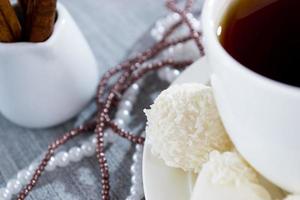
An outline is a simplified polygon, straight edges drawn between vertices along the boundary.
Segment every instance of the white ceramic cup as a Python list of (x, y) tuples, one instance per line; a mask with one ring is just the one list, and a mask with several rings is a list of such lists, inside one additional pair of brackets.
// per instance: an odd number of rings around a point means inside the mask
[(237, 149), (250, 164), (259, 172), (264, 176), (279, 186), (291, 192), (300, 193), (300, 123), (299, 119), (300, 113), (300, 88), (295, 87), (280, 83), (262, 76), (252, 71), (240, 64), (225, 51), (219, 42), (217, 35), (220, 21), (226, 12), (229, 6), (234, 0), (206, 0), (203, 11), (202, 18), (204, 42), (208, 64), (213, 68), (213, 74), (211, 80), (218, 108), (223, 121), (226, 128)]
[(92, 52), (85, 39), (72, 18), (62, 4), (58, 3), (57, 10), (58, 16), (52, 36), (47, 41), (40, 43), (30, 43), (26, 42), (14, 43), (0, 43), (0, 110), (3, 115), (14, 123), (27, 127), (39, 128), (53, 126), (63, 122), (75, 116), (91, 99), (95, 93), (99, 77), (99, 70), (95, 59)]

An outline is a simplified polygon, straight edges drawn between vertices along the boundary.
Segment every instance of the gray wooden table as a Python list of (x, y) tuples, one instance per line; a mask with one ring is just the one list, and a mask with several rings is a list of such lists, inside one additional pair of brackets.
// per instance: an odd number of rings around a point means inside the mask
[[(102, 70), (106, 70), (118, 63), (125, 57), (131, 47), (156, 19), (165, 14), (164, 1), (159, 0), (68, 0), (61, 0), (75, 19), (88, 41), (98, 61), (99, 66)], [(53, 140), (74, 125), (72, 121), (50, 129), (35, 130), (25, 129), (12, 124), (0, 115), (0, 188), (4, 187), (7, 181), (11, 178), (21, 169), (27, 166), (45, 151), (49, 142)], [(90, 200), (100, 199), (98, 179), (100, 175), (98, 171), (98, 166), (95, 158), (91, 157), (73, 165), (65, 169), (59, 169), (51, 173), (46, 173), (41, 179), (37, 187), (28, 198), (30, 200), (42, 200), (46, 199), (57, 200), (77, 200), (81, 199)], [(132, 150), (126, 142), (121, 140), (117, 148), (112, 148), (108, 149), (109, 163), (111, 167), (112, 179), (112, 199), (125, 199), (129, 192), (130, 178), (129, 167), (132, 159), (126, 155), (132, 154)], [(80, 143), (77, 141), (73, 141), (68, 145), (70, 146)]]

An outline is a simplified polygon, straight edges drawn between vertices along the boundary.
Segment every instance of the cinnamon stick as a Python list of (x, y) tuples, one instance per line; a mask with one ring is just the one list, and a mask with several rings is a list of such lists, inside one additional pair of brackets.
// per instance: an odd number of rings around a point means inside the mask
[(3, 42), (15, 42), (19, 40), (21, 36), (21, 26), (14, 9), (13, 8), (9, 0), (0, 0), (0, 41)]
[(24, 13), (26, 13), (27, 5), (28, 0), (18, 0), (18, 2), (22, 9)]
[(26, 0), (27, 5), (26, 9), (25, 24), (25, 39), (31, 42), (42, 42), (48, 39), (51, 35), (53, 31), (54, 27), (55, 20), (56, 14), (56, 0)]

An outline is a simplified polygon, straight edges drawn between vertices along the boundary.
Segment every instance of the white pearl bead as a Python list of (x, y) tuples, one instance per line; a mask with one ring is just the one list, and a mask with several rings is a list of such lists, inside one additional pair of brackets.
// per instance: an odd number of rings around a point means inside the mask
[(51, 157), (45, 169), (47, 170), (45, 171), (53, 171), (56, 167), (56, 159), (53, 157)]
[(97, 143), (97, 139), (95, 137), (94, 141), (96, 142), (94, 142), (90, 140), (86, 141), (89, 143), (90, 143), (91, 146), (94, 151), (96, 150)]
[(19, 171), (17, 175), (17, 179), (19, 180), (21, 184), (25, 184), (27, 180), (25, 179), (26, 173), (27, 172), (24, 168), (23, 170)]
[(128, 110), (132, 110), (133, 106), (133, 105), (130, 101), (126, 100), (125, 101), (121, 101), (120, 105), (119, 106), (119, 110), (125, 110), (123, 109)]
[(115, 133), (110, 129), (109, 129), (105, 131), (105, 136), (104, 134), (105, 140), (105, 142), (109, 143), (113, 143), (117, 138)]
[(132, 91), (138, 92), (140, 89), (139, 85), (136, 83), (135, 83), (131, 85), (129, 89), (130, 90), (134, 90)]
[(174, 72), (173, 73), (175, 77), (178, 77), (180, 75), (180, 71), (176, 69), (172, 71)]
[(172, 82), (176, 79), (176, 76), (172, 71), (166, 75), (168, 76), (166, 77), (167, 81)]
[(168, 28), (170, 26), (171, 22), (172, 21), (171, 16), (167, 16), (167, 17), (161, 20), (161, 24), (164, 28)]
[(131, 187), (130, 191), (132, 196), (135, 196), (136, 195), (136, 191), (134, 187)]
[(133, 156), (133, 159), (136, 163), (138, 161), (138, 157), (139, 157), (137, 153), (136, 152)]
[(115, 119), (114, 121), (120, 128), (124, 128), (125, 124), (124, 120), (122, 119)]
[(12, 195), (11, 191), (6, 188), (5, 189), (1, 189), (0, 194), (0, 199), (3, 200), (10, 200), (12, 196)]
[(78, 147), (72, 147), (69, 151), (69, 160), (73, 162), (77, 162), (81, 160), (83, 157), (83, 155), (81, 149)]
[(33, 175), (33, 172), (28, 170), (26, 170), (24, 178), (25, 178), (26, 183), (30, 181)]
[(156, 29), (159, 27), (163, 26), (162, 22), (163, 24), (163, 20), (158, 20), (155, 24)]
[(159, 32), (162, 36), (164, 34), (165, 30), (164, 26), (162, 25), (158, 26), (157, 27), (158, 34)]
[(136, 96), (139, 91), (139, 87), (138, 84), (134, 83), (133, 85), (129, 87), (127, 91), (126, 91), (124, 95), (127, 96)]
[(130, 112), (127, 110), (119, 110), (116, 114), (116, 118), (120, 118), (120, 119), (124, 120), (125, 123), (128, 123), (130, 120)]
[(158, 72), (158, 77), (162, 80), (166, 80), (166, 76), (167, 72), (166, 68), (162, 68), (164, 69), (160, 69)]
[(143, 148), (143, 146), (141, 145), (136, 145), (136, 149), (137, 151), (141, 151)]
[(150, 33), (153, 38), (155, 39), (155, 37), (157, 34), (157, 30), (154, 28), (153, 28)]
[(13, 194), (18, 194), (21, 190), (23, 185), (22, 184), (20, 181), (16, 180), (13, 191)]
[(201, 26), (200, 22), (197, 20), (195, 20), (192, 25), (194, 29), (199, 30)]
[(181, 18), (179, 14), (177, 13), (173, 13), (172, 16), (175, 21), (177, 21)]
[(39, 164), (36, 162), (32, 163), (28, 168), (28, 172), (29, 171), (33, 174), (38, 167)]
[(132, 173), (136, 172), (136, 169), (135, 164), (133, 164), (130, 169)]
[(159, 33), (157, 29), (156, 28), (156, 27), (152, 29), (151, 34), (152, 38), (156, 41), (160, 41), (162, 38), (163, 37), (161, 33)]
[(18, 193), (21, 189), (22, 186), (21, 185), (20, 181), (16, 179), (12, 179), (14, 180), (10, 180), (7, 184), (6, 188), (11, 191), (12, 194), (14, 194)]
[(162, 21), (162, 19), (160, 19), (155, 22), (155, 26), (160, 26)]
[[(96, 135), (92, 135), (89, 139), (89, 140), (95, 147), (97, 144), (97, 139)], [(104, 135), (106, 133), (105, 131)]]
[(95, 151), (95, 147), (91, 144), (93, 143), (88, 142), (84, 142), (81, 146), (81, 148), (83, 155), (87, 156), (91, 156), (94, 155)]
[(163, 34), (158, 33), (156, 37), (157, 39), (157, 41), (161, 41), (163, 38)]
[(127, 91), (124, 95), (124, 100), (127, 100), (131, 102), (135, 102), (137, 97), (137, 95), (135, 94), (131, 94), (128, 92)]
[(59, 152), (55, 157), (57, 166), (62, 167), (66, 167), (69, 163), (69, 156), (67, 152), (61, 151), (63, 152)]
[(165, 24), (168, 28), (169, 27), (174, 23), (174, 19), (172, 15), (170, 15), (166, 17), (165, 20)]

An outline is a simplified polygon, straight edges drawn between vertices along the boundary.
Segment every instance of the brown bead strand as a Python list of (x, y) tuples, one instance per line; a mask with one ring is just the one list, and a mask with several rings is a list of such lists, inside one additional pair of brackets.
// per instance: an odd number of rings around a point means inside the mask
[[(127, 61), (126, 61), (119, 65), (107, 71), (103, 76), (98, 87), (96, 96), (98, 108), (101, 107), (104, 102), (105, 101), (100, 99), (104, 97), (103, 96), (104, 92), (107, 85), (108, 80), (118, 73), (129, 68), (135, 63), (142, 63), (154, 57), (163, 50), (171, 46), (173, 46), (179, 43), (183, 43), (188, 41), (192, 39), (192, 36), (185, 36), (180, 38), (171, 40), (172, 41), (160, 41), (162, 42), (156, 44), (150, 49), (143, 52), (139, 54), (135, 57)], [(166, 35), (168, 35), (174, 32), (175, 30), (173, 26), (167, 31)]]
[[(97, 121), (97, 125), (95, 130), (97, 139), (96, 154), (98, 161), (101, 174), (102, 190), (101, 195), (103, 200), (109, 200), (109, 191), (110, 187), (109, 180), (109, 171), (107, 161), (104, 150), (104, 131), (107, 127), (107, 122), (109, 121), (105, 119), (108, 118), (109, 112), (111, 108), (112, 103), (116, 97), (116, 93), (121, 92), (120, 90), (122, 87), (126, 82), (131, 73), (130, 73), (133, 69), (130, 68), (124, 72), (120, 77), (117, 82), (110, 91), (107, 98), (105, 103), (98, 113)], [(138, 67), (137, 63), (134, 66)]]
[[(167, 8), (171, 8), (172, 6), (172, 9), (171, 10), (176, 13), (180, 13), (184, 11), (182, 10), (178, 8), (177, 9), (176, 1), (172, 0), (166, 0), (166, 6)], [(187, 6), (187, 2), (191, 0), (187, 0), (186, 3)], [(187, 7), (186, 5), (185, 7)]]
[[(160, 69), (167, 65), (173, 65), (174, 68), (183, 68), (188, 66), (193, 63), (191, 62), (193, 61), (184, 61), (174, 62), (173, 60), (167, 59), (169, 60), (164, 60), (160, 62), (152, 64), (149, 64), (143, 68), (133, 74), (133, 78), (131, 78), (130, 83), (127, 87), (128, 87), (134, 82), (143, 77), (146, 73)], [(145, 140), (143, 137), (135, 136), (129, 132), (125, 131), (125, 130), (120, 128), (116, 123), (110, 121), (108, 123), (111, 129), (120, 136), (129, 140), (137, 144), (143, 144), (144, 140)]]
[[(184, 43), (192, 39), (193, 37), (188, 35), (188, 36), (181, 37), (177, 39), (175, 39), (168, 41), (160, 41), (162, 42), (156, 44), (151, 48), (139, 54), (135, 57), (129, 60), (124, 62), (116, 67), (111, 69), (105, 73), (101, 80), (99, 85), (98, 86), (96, 98), (97, 100), (98, 110), (102, 106), (105, 101), (100, 99), (104, 97), (103, 96), (108, 80), (118, 73), (123, 70), (128, 70), (135, 62), (135, 64), (142, 63), (154, 57), (159, 53), (167, 48), (171, 46), (173, 46), (179, 43)], [(170, 34), (174, 32), (175, 30), (173, 26), (172, 26), (166, 34)]]
[[(109, 112), (111, 108), (112, 103), (114, 100), (116, 96), (116, 92), (121, 92), (122, 85), (126, 84), (127, 79), (130, 77), (132, 69), (129, 69), (123, 73), (120, 77), (117, 82), (110, 91), (107, 98), (106, 102), (103, 107), (99, 112), (96, 121), (97, 119), (97, 125), (95, 130), (97, 139), (96, 152), (96, 154), (98, 161), (101, 174), (102, 186), (101, 196), (103, 200), (109, 200), (110, 198), (109, 193), (110, 189), (109, 176), (109, 171), (107, 161), (104, 150), (104, 131), (107, 127), (107, 123), (108, 121), (104, 118), (109, 115)], [(134, 65), (137, 66), (137, 64)]]
[(127, 139), (136, 144), (138, 144), (143, 145), (145, 140), (145, 138), (143, 137), (133, 135), (129, 132), (121, 128), (119, 128), (117, 124), (113, 122), (109, 122), (109, 125), (112, 130), (121, 137)]
[(183, 20), (181, 18), (179, 22), (178, 20), (178, 22), (173, 24), (165, 33), (161, 41), (165, 41), (174, 31), (175, 30), (183, 24)]
[[(183, 20), (181, 18), (177, 23), (173, 24), (165, 33), (161, 41), (165, 41), (174, 31), (175, 30), (183, 24)], [(192, 8), (193, 2), (193, 0), (189, 1), (185, 4), (185, 9), (183, 9), (187, 12), (190, 12)]]
[[(137, 81), (141, 78), (147, 73), (152, 71), (156, 71), (166, 66), (166, 65), (171, 67), (174, 68), (181, 69), (185, 68), (193, 63), (193, 61), (191, 60), (182, 61), (174, 62), (173, 60), (167, 59), (169, 60), (164, 60), (157, 63), (149, 64), (146, 65), (146, 66), (139, 70), (134, 72), (133, 74), (130, 83), (125, 87), (129, 87), (132, 84)], [(161, 63), (163, 64), (160, 64)]]
[(29, 193), (36, 184), (46, 167), (49, 161), (54, 154), (55, 150), (76, 136), (82, 133), (94, 130), (96, 123), (90, 123), (86, 125), (78, 128), (75, 128), (66, 133), (60, 138), (50, 145), (49, 144), (48, 150), (46, 154), (35, 171), (35, 172), (28, 185), (25, 186), (19, 194), (17, 198), (17, 200), (24, 200)]
[[(189, 29), (190, 31), (190, 33), (194, 40), (200, 52), (201, 56), (203, 56), (205, 55), (204, 50), (204, 48), (200, 40), (200, 36), (199, 32), (194, 29), (190, 21), (187, 16), (187, 10), (181, 10), (178, 8), (177, 8), (175, 0), (167, 0), (167, 7), (174, 12), (178, 13), (182, 18), (182, 19)], [(186, 8), (191, 8), (193, 3), (193, 0), (187, 0), (186, 4)]]
[[(136, 136), (119, 128), (115, 123), (109, 122), (105, 120), (105, 116), (109, 114), (109, 110), (111, 109), (112, 102), (116, 96), (116, 92), (122, 93), (121, 89), (124, 84), (130, 80), (131, 72), (138, 68), (140, 64), (136, 63), (132, 68), (122, 74), (115, 85), (114, 85), (109, 94), (106, 103), (103, 108), (101, 112), (99, 112), (98, 119), (99, 123), (96, 128), (97, 140), (97, 146), (96, 150), (99, 167), (101, 172), (102, 186), (102, 191), (101, 195), (103, 200), (109, 200), (109, 191), (110, 187), (109, 180), (109, 171), (106, 157), (104, 151), (104, 131), (107, 126), (107, 122), (115, 132), (122, 137), (127, 139), (135, 143), (143, 144), (145, 138)], [(179, 62), (179, 64), (170, 60), (165, 60), (167, 61), (159, 62), (154, 65), (149, 65), (141, 70), (143, 72), (137, 77), (140, 78), (145, 72), (146, 74), (148, 68), (149, 72), (151, 70), (162, 68), (163, 66), (172, 64), (176, 64), (179, 66), (183, 64)], [(186, 66), (187, 62), (183, 62)], [(188, 62), (189, 64), (192, 62)]]
[[(161, 51), (167, 47), (181, 42), (191, 39), (186, 37), (178, 40), (174, 40), (170, 42), (166, 42), (158, 43), (158, 45), (154, 45), (151, 49), (137, 56), (137, 62), (130, 68), (121, 75), (117, 82), (113, 87), (108, 95), (107, 100), (102, 109), (98, 113), (96, 130), (95, 131), (97, 135), (97, 143), (96, 152), (99, 165), (101, 173), (102, 183), (102, 199), (109, 200), (109, 187), (110, 189), (109, 180), (109, 172), (107, 162), (104, 151), (104, 131), (106, 127), (107, 120), (104, 119), (107, 117), (113, 101), (115, 98), (117, 92), (121, 92), (120, 90), (124, 84), (126, 84), (127, 80), (130, 76), (132, 71), (139, 67), (140, 63), (141, 63), (153, 57)], [(105, 91), (102, 89), (103, 85), (99, 86), (98, 95), (99, 98), (99, 90)]]
[(139, 59), (140, 58), (137, 57), (130, 59), (122, 63), (111, 69), (106, 72), (105, 73), (102, 77), (98, 86), (97, 91), (97, 96), (96, 96), (98, 107), (105, 101), (100, 99), (104, 97), (103, 96), (105, 91), (105, 89), (109, 80), (115, 75), (121, 71), (130, 67), (135, 61)]
[(184, 7), (185, 12), (191, 12), (194, 1), (195, 0), (188, 0), (185, 5), (185, 9)]
[[(156, 70), (168, 65), (177, 68), (183, 68), (191, 64), (193, 61), (179, 61), (165, 60), (155, 63), (143, 65), (144, 62), (153, 58), (167, 48), (176, 44), (186, 42), (194, 39), (196, 43), (199, 41), (200, 45), (196, 44), (203, 56), (203, 48), (199, 39), (202, 34), (194, 30), (186, 15), (192, 7), (192, 0), (188, 0), (185, 7), (184, 11), (177, 9), (176, 6), (175, 1), (167, 1), (168, 7), (179, 14), (182, 19), (171, 27), (165, 34), (162, 41), (157, 43), (151, 48), (122, 63), (104, 74), (98, 86), (96, 100), (97, 98), (98, 112), (96, 121), (74, 129), (66, 133), (60, 138), (50, 145), (44, 158), (35, 172), (29, 184), (19, 193), (18, 200), (24, 200), (28, 194), (36, 184), (49, 161), (54, 154), (55, 150), (68, 141), (81, 133), (93, 131), (97, 134), (97, 144), (96, 153), (98, 160), (101, 173), (102, 193), (101, 195), (103, 200), (109, 200), (109, 193), (110, 189), (109, 180), (109, 171), (104, 149), (104, 130), (110, 128), (118, 135), (129, 140), (134, 143), (139, 144), (143, 144), (145, 139), (122, 129), (110, 120), (109, 116), (113, 103), (119, 101), (121, 96), (131, 84), (139, 79), (148, 72)], [(190, 35), (173, 40), (167, 41), (168, 36), (172, 34), (183, 22), (189, 27), (191, 33)], [(113, 85), (106, 98), (103, 97), (108, 83), (111, 78), (120, 72), (121, 74), (117, 82)]]

